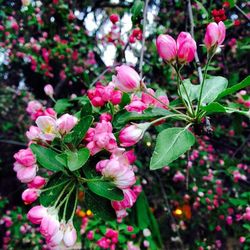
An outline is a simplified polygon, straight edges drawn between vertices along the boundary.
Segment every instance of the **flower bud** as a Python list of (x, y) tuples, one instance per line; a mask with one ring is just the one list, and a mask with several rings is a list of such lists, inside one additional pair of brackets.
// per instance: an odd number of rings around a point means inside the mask
[(192, 37), (188, 32), (181, 32), (178, 37), (177, 40), (177, 53), (178, 61), (181, 63), (187, 63), (191, 62), (194, 58), (195, 54), (197, 48), (196, 43)]
[(39, 176), (36, 176), (28, 185), (29, 188), (34, 188), (39, 189), (43, 187), (45, 185), (46, 181), (43, 177)]
[(119, 16), (116, 14), (111, 14), (109, 18), (112, 23), (114, 24), (119, 21)]
[(39, 197), (38, 192), (38, 190), (34, 188), (29, 188), (25, 190), (24, 191), (22, 194), (22, 200), (23, 200), (25, 204), (30, 204), (34, 202), (36, 199), (37, 201), (38, 195)]
[(39, 206), (35, 206), (30, 209), (27, 215), (28, 220), (35, 224), (40, 224), (42, 220), (47, 214), (47, 209), (44, 207), (40, 205)]
[(63, 115), (56, 121), (57, 125), (57, 127), (60, 133), (62, 134), (66, 134), (70, 132), (72, 128), (76, 125), (77, 121), (78, 121), (76, 117), (73, 116), (68, 114), (65, 114)]
[(135, 144), (140, 140), (141, 140), (143, 136), (145, 131), (147, 130), (150, 125), (150, 123), (143, 123), (141, 124), (134, 124), (126, 127), (121, 130), (119, 135), (119, 139), (121, 143), (121, 146), (125, 147), (129, 147), (134, 145)]
[(223, 22), (221, 20), (218, 24), (214, 22), (210, 23), (207, 27), (204, 42), (206, 47), (209, 52), (211, 49), (216, 50), (217, 46), (221, 45), (223, 42), (225, 38), (226, 30), (226, 28)]
[(166, 35), (160, 34), (162, 35), (159, 35), (156, 41), (156, 45), (159, 56), (165, 60), (169, 62), (174, 61), (176, 57), (177, 51), (176, 41), (170, 35)]
[(121, 65), (123, 66), (116, 67), (117, 75), (113, 77), (113, 80), (117, 88), (124, 92), (133, 92), (139, 89), (140, 87), (140, 77), (138, 73), (132, 68), (126, 65)]
[(36, 161), (35, 157), (30, 148), (26, 148), (28, 149), (22, 149), (20, 150), (16, 153), (14, 155), (15, 160), (20, 164), (25, 166), (28, 167), (33, 165), (37, 162)]
[(70, 247), (72, 247), (75, 243), (77, 239), (77, 233), (75, 228), (74, 227), (72, 222), (68, 222), (66, 226), (66, 229), (64, 234), (63, 239), (65, 246)]
[(45, 84), (44, 90), (45, 94), (50, 97), (52, 97), (54, 93), (54, 90), (52, 85), (48, 84), (46, 86)]

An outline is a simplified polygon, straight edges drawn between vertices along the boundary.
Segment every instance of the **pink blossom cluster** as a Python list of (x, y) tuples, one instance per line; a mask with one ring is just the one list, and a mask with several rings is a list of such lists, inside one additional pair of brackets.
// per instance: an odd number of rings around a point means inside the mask
[(122, 95), (121, 91), (117, 90), (115, 90), (115, 88), (113, 84), (109, 84), (108, 86), (104, 86), (100, 84), (96, 84), (98, 85), (93, 89), (88, 90), (87, 94), (93, 106), (97, 107), (101, 107), (110, 102), (114, 105), (119, 104), (121, 101)]
[(40, 230), (41, 234), (45, 237), (46, 242), (50, 249), (58, 249), (59, 245), (63, 242), (66, 247), (72, 247), (75, 243), (77, 239), (77, 233), (72, 221), (71, 220), (66, 223), (63, 221), (59, 221), (58, 212), (56, 209), (51, 207), (47, 208), (40, 205), (39, 206), (35, 206), (29, 210), (27, 216), (30, 221), (35, 224), (40, 225)]
[(27, 107), (26, 110), (30, 116), (32, 120), (36, 120), (39, 116), (45, 116), (43, 115), (54, 117), (56, 116), (56, 112), (51, 108), (47, 108), (47, 109), (38, 101), (34, 100), (29, 102)]
[(167, 107), (169, 103), (168, 97), (165, 95), (160, 95), (156, 97), (161, 101), (159, 101), (152, 97), (152, 95), (154, 96), (156, 96), (156, 95), (153, 89), (148, 88), (147, 90), (151, 95), (150, 95), (147, 93), (143, 92), (140, 97), (135, 94), (132, 95), (132, 99), (131, 103), (125, 106), (125, 109), (129, 112), (134, 112), (141, 113), (145, 110), (150, 107), (154, 107), (167, 109)]
[(116, 245), (118, 242), (118, 235), (119, 235), (118, 231), (114, 230), (110, 228), (107, 228), (104, 237), (100, 238), (97, 242), (97, 245), (102, 249), (107, 249), (114, 250), (116, 249)]

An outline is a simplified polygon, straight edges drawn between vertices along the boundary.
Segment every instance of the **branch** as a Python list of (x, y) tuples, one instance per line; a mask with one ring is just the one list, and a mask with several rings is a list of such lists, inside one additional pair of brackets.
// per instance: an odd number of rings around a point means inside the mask
[(0, 139), (0, 143), (10, 144), (14, 145), (23, 146), (25, 146), (26, 148), (27, 144), (21, 142), (13, 141), (15, 140), (10, 140)]
[(235, 7), (249, 22), (250, 20), (250, 19), (246, 13), (236, 4), (235, 3)]
[(145, 42), (145, 36), (147, 20), (147, 13), (149, 0), (146, 0), (145, 3), (143, 14), (143, 29), (142, 46), (140, 56), (139, 68), (140, 74), (141, 79), (143, 75), (142, 69), (143, 63), (144, 52)]
[[(194, 22), (192, 9), (191, 0), (188, 0), (188, 11), (190, 26), (190, 32), (193, 38), (194, 38)], [(202, 84), (203, 78), (201, 64), (199, 59), (197, 51), (196, 50), (195, 57), (195, 61), (197, 65), (198, 75), (200, 84), (201, 82)]]

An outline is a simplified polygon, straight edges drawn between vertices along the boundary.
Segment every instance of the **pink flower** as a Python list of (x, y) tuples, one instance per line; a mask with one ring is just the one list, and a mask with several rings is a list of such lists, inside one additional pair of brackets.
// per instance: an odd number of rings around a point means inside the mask
[(125, 106), (125, 109), (129, 112), (136, 112), (140, 114), (146, 109), (147, 109), (147, 105), (143, 102), (140, 100), (135, 100), (133, 101), (129, 104)]
[(121, 65), (123, 66), (116, 67), (117, 75), (112, 77), (114, 78), (112, 79), (118, 89), (124, 92), (133, 92), (139, 89), (140, 87), (140, 77), (138, 73), (132, 68), (126, 65)]
[(177, 51), (177, 47), (175, 39), (173, 38), (169, 35), (165, 35), (161, 34), (162, 35), (159, 35), (156, 41), (156, 45), (159, 56), (168, 62), (171, 62), (175, 60), (176, 59)]
[(113, 201), (111, 202), (112, 206), (115, 210), (120, 210), (128, 208), (131, 208), (134, 204), (137, 198), (137, 196), (133, 191), (132, 189), (125, 189), (123, 190), (124, 198), (122, 201)]
[(239, 238), (240, 243), (243, 244), (245, 242), (246, 238), (242, 236)]
[(124, 189), (128, 188), (134, 184), (136, 180), (134, 173), (132, 169), (128, 164), (128, 166), (121, 164), (120, 163), (117, 159), (112, 159), (108, 161), (106, 165), (102, 170), (101, 172), (104, 177), (108, 179), (111, 179), (115, 185), (119, 188)]
[(40, 136), (43, 140), (45, 140), (52, 141), (56, 136), (58, 131), (57, 130), (56, 120), (49, 116), (40, 116), (36, 119), (36, 123), (39, 128), (42, 132)]
[(22, 149), (20, 150), (16, 153), (14, 155), (15, 160), (20, 164), (25, 166), (28, 167), (34, 165), (36, 163), (36, 159), (30, 148), (26, 148), (28, 149)]
[(173, 181), (176, 182), (181, 182), (185, 180), (185, 176), (179, 171), (177, 171), (173, 178)]
[(29, 188), (34, 188), (39, 189), (43, 187), (45, 185), (46, 181), (43, 177), (39, 176), (36, 176), (28, 185)]
[(22, 165), (17, 162), (15, 162), (14, 165), (14, 171), (17, 172), (17, 178), (23, 183), (28, 183), (34, 179), (36, 175), (37, 167), (38, 166), (34, 164), (34, 165), (27, 167)]
[(25, 190), (24, 191), (22, 194), (22, 200), (23, 200), (25, 204), (30, 204), (34, 202), (36, 199), (37, 201), (37, 199), (39, 195), (38, 190), (34, 188), (29, 188)]
[(145, 132), (148, 128), (150, 125), (150, 123), (143, 123), (139, 124), (135, 124), (128, 126), (124, 128), (120, 131), (119, 138), (122, 147), (129, 147), (134, 145), (135, 144), (140, 140), (141, 140)]
[(191, 62), (194, 58), (195, 54), (197, 48), (196, 43), (190, 34), (186, 32), (181, 32), (178, 37), (177, 40), (177, 53), (178, 61), (181, 63), (187, 63)]
[(123, 155), (126, 156), (126, 157), (131, 165), (132, 164), (136, 161), (136, 155), (134, 154), (134, 150), (132, 149), (130, 150), (125, 152)]
[(52, 97), (54, 93), (54, 90), (52, 85), (48, 84), (46, 86), (45, 84), (44, 90), (45, 94), (50, 97)]
[(26, 132), (26, 135), (29, 140), (34, 140), (39, 139), (39, 134), (40, 136), (41, 131), (38, 127), (34, 126), (30, 126), (29, 130)]
[(218, 24), (214, 22), (210, 23), (207, 27), (205, 37), (204, 42), (206, 46), (208, 51), (209, 51), (214, 48), (217, 48), (217, 46), (221, 45), (223, 42), (225, 38), (226, 30), (226, 28), (223, 22), (221, 20)]
[(35, 224), (40, 224), (42, 220), (47, 214), (47, 208), (44, 207), (40, 205), (39, 206), (35, 206), (29, 210), (28, 215), (27, 213), (27, 217), (29, 220), (30, 221)]
[(99, 123), (97, 123), (95, 128), (90, 128), (85, 138), (85, 140), (90, 141), (87, 145), (87, 147), (90, 151), (92, 155), (96, 154), (97, 153), (103, 149), (110, 151), (114, 150), (117, 146), (116, 139), (113, 133), (112, 132), (112, 124), (109, 122), (103, 120)]
[(57, 249), (59, 244), (60, 244), (63, 239), (65, 227), (65, 224), (63, 223), (61, 223), (58, 231), (51, 236), (46, 237), (46, 241), (47, 245), (51, 248), (49, 249)]
[(60, 224), (58, 220), (58, 216), (56, 211), (54, 210), (48, 210), (48, 214), (42, 218), (40, 226), (40, 230), (41, 234), (47, 238), (51, 237), (57, 233), (60, 228)]
[(112, 115), (109, 113), (104, 113), (100, 115), (100, 121), (104, 121), (103, 120), (108, 122), (112, 120)]
[(114, 24), (119, 21), (119, 16), (116, 14), (111, 14), (109, 18), (112, 23)]
[(56, 125), (57, 123), (57, 128), (61, 134), (66, 134), (68, 133), (73, 129), (76, 124), (78, 120), (77, 118), (73, 116), (68, 114), (66, 114), (62, 115), (58, 120), (57, 118)]
[(63, 243), (64, 241), (65, 246), (70, 247), (72, 247), (75, 243), (77, 239), (77, 233), (75, 228), (74, 227), (72, 222), (68, 222), (66, 226), (66, 230), (65, 230), (63, 238)]

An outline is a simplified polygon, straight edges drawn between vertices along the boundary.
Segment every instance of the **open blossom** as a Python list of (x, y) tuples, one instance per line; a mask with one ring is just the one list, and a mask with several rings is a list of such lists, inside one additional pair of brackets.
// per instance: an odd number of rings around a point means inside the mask
[(40, 136), (40, 137), (45, 140), (52, 141), (56, 136), (58, 131), (57, 127), (56, 120), (49, 116), (40, 116), (36, 119), (36, 123), (38, 127), (41, 131), (42, 132)]
[(135, 144), (140, 140), (141, 140), (145, 132), (148, 128), (150, 125), (150, 123), (144, 123), (140, 124), (134, 124), (126, 127), (121, 130), (119, 135), (119, 139), (121, 143), (121, 146), (125, 147), (129, 147), (134, 145)]
[(66, 134), (68, 133), (73, 129), (77, 122), (78, 121), (76, 117), (73, 116), (68, 114), (66, 114), (62, 115), (59, 119), (58, 118), (56, 122), (57, 128), (61, 134)]
[(196, 43), (190, 34), (191, 33), (186, 32), (182, 32), (178, 35), (177, 42), (177, 54), (178, 62), (183, 63), (188, 63), (192, 61), (194, 59), (195, 53), (197, 49)]
[(112, 159), (106, 162), (106, 166), (103, 168), (101, 172), (104, 177), (112, 180), (115, 185), (119, 188), (124, 189), (128, 188), (134, 184), (136, 180), (135, 177), (134, 173), (132, 169), (129, 165), (127, 166), (120, 164), (120, 162), (116, 159)]
[(225, 38), (226, 32), (226, 28), (223, 22), (221, 20), (218, 24), (214, 22), (210, 23), (207, 27), (205, 37), (204, 42), (206, 46), (208, 51), (209, 51), (214, 48), (217, 48), (217, 46), (221, 45), (223, 42)]
[(112, 77), (114, 78), (111, 80), (113, 81), (118, 89), (124, 92), (133, 92), (139, 89), (140, 87), (140, 79), (141, 81), (139, 74), (132, 68), (126, 65), (121, 65), (123, 66), (116, 67), (117, 75)]

